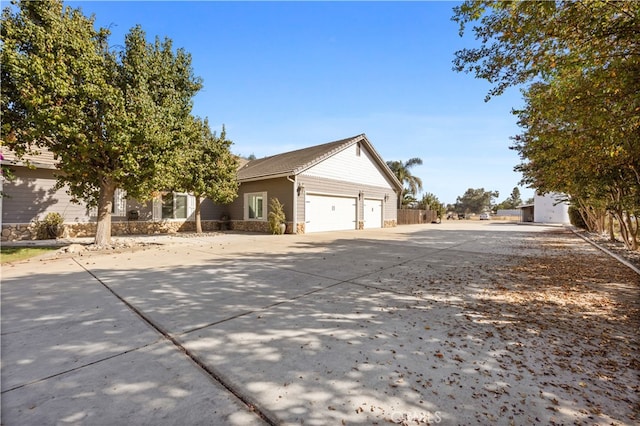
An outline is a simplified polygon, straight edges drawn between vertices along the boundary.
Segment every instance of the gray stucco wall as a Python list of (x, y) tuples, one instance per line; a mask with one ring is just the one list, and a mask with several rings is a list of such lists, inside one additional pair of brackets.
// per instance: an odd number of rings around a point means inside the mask
[(283, 204), (286, 217), (290, 223), (293, 219), (293, 183), (285, 178), (277, 178), (258, 181), (241, 183), (239, 190), (238, 197), (229, 207), (229, 211), (231, 215), (232, 220), (244, 220), (244, 194), (259, 192), (267, 192), (268, 199), (266, 208), (268, 213), (268, 206), (272, 198), (277, 197), (279, 201)]

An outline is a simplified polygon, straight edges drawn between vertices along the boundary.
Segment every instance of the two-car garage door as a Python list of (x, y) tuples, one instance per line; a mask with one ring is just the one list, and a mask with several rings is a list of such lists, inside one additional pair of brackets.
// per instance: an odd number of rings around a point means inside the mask
[[(341, 197), (335, 196), (307, 194), (305, 208), (305, 233), (316, 232), (342, 230), (353, 230), (357, 228), (357, 199), (350, 197)], [(382, 227), (382, 200), (364, 199), (364, 228), (378, 228)]]
[(305, 207), (305, 233), (340, 230), (356, 230), (356, 198), (306, 194)]

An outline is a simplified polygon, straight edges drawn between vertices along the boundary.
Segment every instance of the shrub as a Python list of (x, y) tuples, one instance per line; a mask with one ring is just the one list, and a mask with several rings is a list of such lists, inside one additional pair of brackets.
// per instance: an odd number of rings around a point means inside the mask
[(286, 218), (283, 207), (283, 206), (278, 199), (279, 198), (273, 197), (270, 202), (268, 218), (269, 228), (272, 234), (282, 234), (283, 232), (281, 225), (286, 223)]
[(36, 225), (38, 234), (38, 239), (48, 239), (57, 238), (62, 235), (64, 219), (59, 213), (53, 212), (49, 212), (42, 221), (36, 221)]

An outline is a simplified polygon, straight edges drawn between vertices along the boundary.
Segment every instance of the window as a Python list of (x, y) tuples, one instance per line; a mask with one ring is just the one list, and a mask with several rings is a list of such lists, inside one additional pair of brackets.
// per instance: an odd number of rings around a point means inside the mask
[(187, 219), (187, 194), (182, 194), (169, 193), (162, 196), (162, 219)]
[(260, 193), (251, 193), (245, 194), (245, 220), (265, 220), (265, 205), (267, 198), (267, 192), (262, 192)]
[(263, 219), (263, 199), (262, 195), (249, 195), (249, 219)]
[(111, 213), (115, 216), (126, 216), (126, 193), (124, 190), (117, 188), (114, 193), (114, 197), (112, 205), (112, 209)]
[(356, 156), (360, 157), (361, 155), (361, 146), (359, 141), (356, 145)]

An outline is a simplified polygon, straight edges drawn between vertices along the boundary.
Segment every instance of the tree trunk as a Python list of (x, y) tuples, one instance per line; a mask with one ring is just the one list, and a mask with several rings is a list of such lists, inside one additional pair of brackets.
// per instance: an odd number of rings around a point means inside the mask
[(613, 242), (614, 241), (616, 241), (614, 231), (614, 217), (613, 213), (609, 212), (608, 223), (609, 240)]
[(624, 219), (625, 227), (627, 230), (628, 240), (630, 241), (625, 242), (627, 247), (631, 250), (638, 250), (638, 238), (637, 240), (638, 232), (638, 218), (631, 215), (628, 211), (624, 211)]
[(116, 187), (114, 182), (107, 178), (101, 179), (100, 192), (98, 203), (97, 228), (94, 243), (98, 246), (107, 246), (111, 244), (111, 216), (113, 200)]
[(202, 233), (201, 216), (201, 196), (196, 194), (195, 199), (195, 215), (196, 229), (196, 233)]

